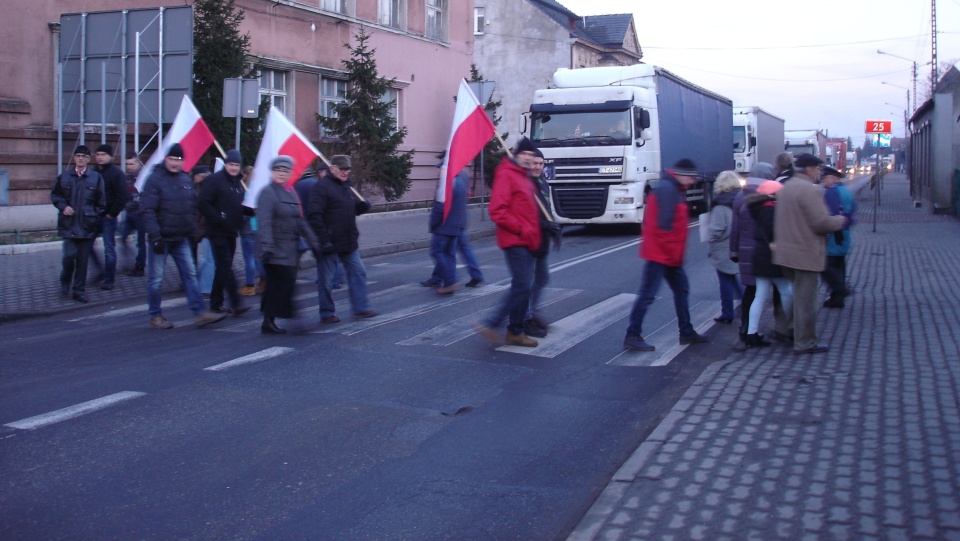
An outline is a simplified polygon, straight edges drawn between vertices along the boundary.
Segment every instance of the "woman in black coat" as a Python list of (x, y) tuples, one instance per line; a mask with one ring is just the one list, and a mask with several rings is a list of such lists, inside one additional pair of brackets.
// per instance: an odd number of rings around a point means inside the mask
[(283, 334), (288, 332), (275, 324), (275, 317), (290, 319), (295, 315), (293, 297), (299, 257), (297, 248), (299, 237), (304, 237), (313, 250), (318, 249), (315, 236), (303, 217), (300, 201), (292, 184), (288, 183), (293, 161), (289, 156), (278, 156), (271, 161), (271, 182), (259, 194), (257, 206), (258, 223), (256, 253), (264, 265), (267, 277), (266, 286), (262, 298), (261, 309), (264, 317), (261, 330), (264, 334)]

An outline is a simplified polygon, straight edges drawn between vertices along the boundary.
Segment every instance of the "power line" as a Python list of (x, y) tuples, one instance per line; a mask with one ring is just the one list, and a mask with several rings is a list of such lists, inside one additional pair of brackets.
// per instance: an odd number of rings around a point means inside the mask
[(662, 47), (646, 45), (642, 45), (642, 49), (683, 50), (773, 50), (833, 47), (851, 45), (858, 45), (872, 43), (879, 43), (891, 41), (897, 41), (906, 39), (923, 38), (928, 37), (930, 34), (917, 34), (917, 35), (870, 40), (847, 42), (841, 42), (829, 44), (796, 45), (790, 46), (745, 47)]
[[(813, 79), (809, 78), (801, 79), (787, 79), (780, 77), (774, 78), (754, 77), (717, 72), (670, 63), (671, 65), (679, 68), (738, 79), (743, 79), (776, 82), (816, 83), (825, 82), (837, 82), (880, 77), (895, 74), (900, 74), (902, 70), (877, 74), (853, 77), (826, 79)], [(663, 67), (669, 67), (668, 65), (659, 64)]]

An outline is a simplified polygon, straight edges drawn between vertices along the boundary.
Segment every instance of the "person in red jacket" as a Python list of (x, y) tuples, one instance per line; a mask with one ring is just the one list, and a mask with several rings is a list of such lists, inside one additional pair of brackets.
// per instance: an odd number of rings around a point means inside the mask
[(646, 260), (639, 292), (630, 315), (630, 321), (623, 344), (624, 349), (640, 351), (654, 351), (656, 347), (644, 341), (641, 330), (646, 311), (653, 301), (662, 281), (666, 280), (673, 293), (680, 335), (679, 344), (705, 343), (707, 339), (695, 331), (691, 324), (688, 304), (689, 282), (682, 265), (688, 232), (688, 212), (686, 203), (681, 192), (694, 183), (698, 174), (695, 164), (690, 159), (680, 159), (664, 176), (647, 196), (642, 231), (640, 257)]
[[(529, 305), (531, 287), (533, 280), (534, 258), (533, 252), (539, 248), (541, 241), (541, 229), (534, 185), (528, 180), (536, 147), (525, 137), (518, 144), (514, 152), (515, 157), (505, 157), (495, 171), (489, 209), (490, 218), (496, 225), (496, 236), (498, 247), (502, 249), (512, 277), (510, 289), (499, 310), (491, 318), (476, 325), (478, 332), (491, 343), (535, 347), (539, 343), (524, 334), (524, 321)], [(505, 341), (497, 330), (509, 316)]]

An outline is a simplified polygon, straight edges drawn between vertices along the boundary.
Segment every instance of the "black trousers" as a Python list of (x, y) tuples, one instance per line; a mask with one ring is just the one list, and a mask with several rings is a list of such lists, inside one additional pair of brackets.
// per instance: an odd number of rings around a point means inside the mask
[(211, 235), (207, 237), (210, 243), (214, 259), (215, 271), (210, 297), (210, 309), (217, 309), (222, 307), (225, 299), (224, 294), (225, 289), (233, 308), (241, 307), (242, 301), (238, 291), (236, 278), (233, 269), (233, 262), (236, 251), (236, 238), (232, 237)]
[(293, 298), (297, 273), (297, 267), (293, 266), (266, 264), (264, 268), (266, 272), (266, 285), (262, 296), (261, 309), (265, 318), (276, 318), (291, 319), (295, 315)]
[(61, 289), (67, 289), (70, 285), (72, 279), (73, 295), (79, 295), (84, 293), (89, 259), (93, 249), (95, 238), (64, 238), (62, 246), (62, 269), (60, 277)]
[(826, 283), (830, 290), (830, 298), (835, 299), (843, 299), (847, 294), (846, 281), (846, 271), (845, 256), (827, 256), (826, 269), (822, 271), (821, 276)]

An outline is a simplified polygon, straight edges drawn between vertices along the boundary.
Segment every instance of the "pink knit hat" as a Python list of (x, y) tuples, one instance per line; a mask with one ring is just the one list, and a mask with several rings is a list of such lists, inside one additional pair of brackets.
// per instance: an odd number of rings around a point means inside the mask
[(767, 180), (760, 184), (757, 189), (757, 193), (765, 195), (773, 195), (782, 188), (782, 184), (776, 181), (771, 180)]

